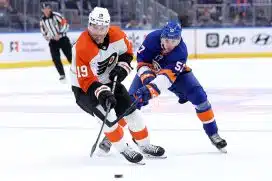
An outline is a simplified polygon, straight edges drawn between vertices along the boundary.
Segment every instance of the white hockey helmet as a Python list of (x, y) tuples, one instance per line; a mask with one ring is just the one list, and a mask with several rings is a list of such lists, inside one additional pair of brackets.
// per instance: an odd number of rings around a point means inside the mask
[(108, 9), (100, 7), (95, 7), (91, 12), (89, 15), (89, 22), (87, 23), (96, 25), (109, 26), (110, 24), (110, 15), (108, 11)]

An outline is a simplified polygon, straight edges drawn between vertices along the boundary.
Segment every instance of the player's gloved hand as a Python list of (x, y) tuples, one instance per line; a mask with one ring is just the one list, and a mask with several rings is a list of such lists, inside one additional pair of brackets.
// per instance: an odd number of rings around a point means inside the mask
[(148, 71), (144, 71), (141, 75), (140, 78), (143, 85), (146, 85), (156, 78), (156, 74), (152, 71), (150, 70), (146, 70)]
[(149, 101), (144, 101), (140, 98), (142, 97), (137, 97), (135, 93), (134, 95), (130, 95), (132, 102), (135, 102), (137, 100), (138, 101), (136, 105), (136, 108), (140, 110), (141, 108), (141, 107), (145, 106), (149, 104)]
[(150, 83), (148, 84), (137, 90), (137, 91), (134, 96), (137, 98), (138, 98), (137, 108), (139, 108), (139, 109), (143, 106), (149, 103), (147, 102), (152, 98), (157, 97), (160, 93), (160, 91), (156, 85), (152, 83)]
[(115, 76), (119, 77), (117, 79), (118, 82), (122, 82), (131, 71), (132, 69), (128, 63), (124, 62), (118, 62), (118, 63), (114, 68), (109, 74), (109, 78), (112, 82), (113, 81)]
[(107, 108), (107, 104), (110, 104), (110, 107), (111, 109), (115, 107), (117, 102), (115, 98), (114, 94), (112, 94), (111, 90), (108, 86), (104, 85), (103, 85), (99, 87), (95, 90), (95, 95), (97, 98), (99, 102), (99, 104), (104, 108), (105, 112)]

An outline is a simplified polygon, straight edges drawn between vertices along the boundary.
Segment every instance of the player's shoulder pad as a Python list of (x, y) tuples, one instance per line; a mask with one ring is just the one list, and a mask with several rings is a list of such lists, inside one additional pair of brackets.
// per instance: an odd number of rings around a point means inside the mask
[[(83, 55), (87, 54), (91, 54), (89, 53), (91, 52), (95, 54), (97, 54), (99, 50), (98, 49), (96, 45), (91, 39), (90, 34), (89, 36), (88, 30), (85, 30), (85, 31), (81, 33), (78, 39), (75, 48), (76, 46), (76, 50), (78, 53), (82, 53)], [(92, 51), (90, 51), (91, 49)]]
[(125, 38), (126, 35), (123, 31), (119, 26), (110, 26), (108, 34), (109, 34), (110, 41), (111, 43), (117, 41), (121, 40), (121, 39)]
[(144, 46), (148, 48), (152, 48), (151, 49), (158, 45), (160, 46), (160, 40), (161, 30), (157, 30), (150, 32), (146, 37), (144, 41)]

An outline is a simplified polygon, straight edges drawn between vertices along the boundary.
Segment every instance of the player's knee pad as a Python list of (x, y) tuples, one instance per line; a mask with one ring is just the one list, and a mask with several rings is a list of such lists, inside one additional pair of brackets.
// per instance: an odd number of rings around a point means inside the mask
[[(109, 113), (108, 114), (107, 118), (105, 122), (106, 127), (107, 125), (106, 131), (109, 132), (110, 132), (115, 129), (117, 124), (112, 125), (112, 124), (117, 118), (116, 113), (114, 109), (111, 109)], [(96, 118), (98, 119), (101, 124), (102, 122), (105, 118), (106, 111), (105, 113), (105, 111), (101, 105), (98, 105), (97, 107), (93, 109), (93, 112)]]
[(187, 99), (194, 105), (198, 105), (206, 101), (207, 101), (207, 97), (206, 93), (202, 87), (203, 86), (198, 86), (194, 87), (187, 92)]
[(139, 110), (135, 110), (135, 111), (130, 114), (131, 115), (126, 116), (126, 118), (128, 125), (129, 130), (132, 136), (137, 143), (137, 144), (142, 145), (144, 145), (149, 144), (149, 140), (148, 131), (146, 125), (144, 124), (143, 117), (141, 114)]
[(147, 125), (145, 125), (143, 120), (144, 120), (142, 115), (139, 110), (136, 110), (134, 111), (125, 117), (126, 120), (129, 128), (131, 131), (136, 132), (143, 130), (146, 126)]
[(207, 100), (197, 105), (194, 105), (196, 110), (197, 110), (198, 113), (204, 112), (210, 110), (211, 109), (211, 105), (209, 101)]

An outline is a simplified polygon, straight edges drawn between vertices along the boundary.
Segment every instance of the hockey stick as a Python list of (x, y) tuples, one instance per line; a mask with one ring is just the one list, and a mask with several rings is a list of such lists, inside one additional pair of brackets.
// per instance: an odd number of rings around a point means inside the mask
[(138, 102), (139, 98), (138, 98), (129, 106), (131, 107), (128, 107), (124, 113), (120, 115), (117, 119), (112, 122), (108, 123), (110, 127), (114, 125), (118, 122), (134, 109), (135, 109), (135, 107)]
[[(111, 104), (107, 101), (106, 102), (106, 112), (105, 116), (103, 120), (103, 122), (100, 129), (99, 133), (95, 142), (93, 146), (92, 147), (90, 155), (90, 157), (92, 157), (94, 153), (96, 148), (101, 135), (103, 129), (109, 113), (110, 111)], [(117, 76), (115, 76), (114, 79), (112, 88), (111, 92), (114, 94), (117, 81)]]
[[(127, 108), (127, 110), (122, 114), (114, 121), (109, 123), (109, 126), (112, 126), (118, 122), (134, 109), (140, 98), (141, 100), (141, 97), (139, 97), (129, 106), (131, 107)], [(182, 72), (186, 65), (184, 64), (183, 64), (179, 72), (176, 76), (178, 77), (181, 72), (182, 74)]]

